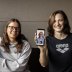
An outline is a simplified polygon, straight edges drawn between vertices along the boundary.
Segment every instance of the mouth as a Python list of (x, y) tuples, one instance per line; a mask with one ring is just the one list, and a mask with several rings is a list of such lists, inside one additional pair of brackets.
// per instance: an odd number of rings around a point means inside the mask
[(60, 26), (54, 26), (55, 28), (60, 29), (62, 27)]
[(55, 28), (60, 29), (62, 27), (57, 27)]
[(11, 33), (11, 35), (16, 36), (17, 34), (18, 33), (15, 32)]

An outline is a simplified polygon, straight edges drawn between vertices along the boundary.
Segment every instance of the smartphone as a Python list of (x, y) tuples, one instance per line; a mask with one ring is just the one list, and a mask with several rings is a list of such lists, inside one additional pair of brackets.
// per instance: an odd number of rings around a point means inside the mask
[(44, 37), (45, 33), (45, 29), (37, 29), (36, 36), (36, 45), (44, 45), (45, 43), (45, 38)]

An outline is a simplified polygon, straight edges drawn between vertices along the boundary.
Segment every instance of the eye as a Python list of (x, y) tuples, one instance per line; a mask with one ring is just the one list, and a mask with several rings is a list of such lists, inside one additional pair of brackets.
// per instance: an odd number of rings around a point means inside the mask
[(12, 26), (8, 26), (8, 28), (13, 29), (15, 28)]
[(19, 27), (9, 26), (7, 27), (10, 28), (12, 30), (16, 29), (14, 30), (19, 31), (20, 28)]
[(59, 21), (64, 21), (64, 19), (59, 19)]

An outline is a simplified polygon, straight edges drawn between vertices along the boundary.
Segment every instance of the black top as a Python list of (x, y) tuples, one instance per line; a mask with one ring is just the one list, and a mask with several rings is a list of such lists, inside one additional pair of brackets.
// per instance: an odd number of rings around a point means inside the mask
[(52, 36), (47, 36), (46, 41), (47, 39), (48, 52), (49, 50), (48, 54), (49, 53), (48, 55), (49, 63), (48, 62), (49, 66), (48, 64), (49, 71), (47, 72), (72, 72), (72, 34), (68, 35), (65, 39), (61, 40), (60, 40)]

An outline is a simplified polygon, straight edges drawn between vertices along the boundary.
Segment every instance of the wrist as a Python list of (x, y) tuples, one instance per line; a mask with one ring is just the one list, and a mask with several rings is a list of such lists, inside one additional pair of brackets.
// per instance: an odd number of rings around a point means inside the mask
[(43, 48), (41, 48), (40, 51), (42, 53), (46, 52), (47, 51)]

